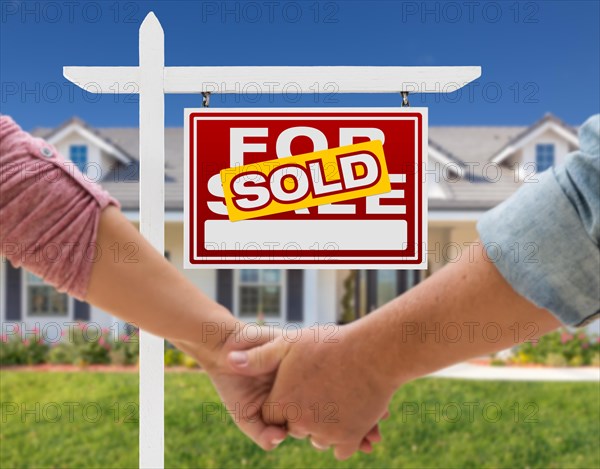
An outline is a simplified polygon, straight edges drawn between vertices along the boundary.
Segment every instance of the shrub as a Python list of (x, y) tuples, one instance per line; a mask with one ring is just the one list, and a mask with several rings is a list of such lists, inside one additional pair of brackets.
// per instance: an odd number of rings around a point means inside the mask
[(0, 364), (7, 366), (14, 365), (22, 365), (27, 363), (26, 357), (25, 348), (21, 340), (20, 339), (13, 337), (8, 338), (3, 335), (0, 347)]
[(45, 363), (47, 354), (50, 346), (41, 339), (35, 340), (30, 340), (28, 344), (26, 339), (24, 343), (26, 349), (27, 363), (29, 365), (34, 365), (38, 364)]
[[(129, 333), (115, 337), (109, 329), (101, 329), (93, 323), (80, 323), (76, 326), (69, 328), (64, 334), (61, 342), (54, 344), (46, 344), (40, 336), (37, 340), (21, 339), (18, 326), (14, 329), (15, 333), (8, 336), (4, 335), (0, 337), (0, 365), (4, 366), (15, 365), (33, 365), (46, 362), (54, 364), (74, 364), (80, 366), (95, 364), (135, 365), (139, 358), (139, 341), (138, 330), (134, 329)], [(165, 353), (165, 366), (172, 366), (182, 365), (192, 369), (199, 366), (195, 359), (186, 355), (166, 342)]]
[(75, 353), (74, 348), (70, 346), (66, 343), (58, 343), (50, 348), (48, 355), (48, 363), (57, 364), (73, 364), (75, 360)]
[(568, 365), (568, 363), (565, 357), (560, 353), (549, 353), (547, 357), (546, 358), (545, 363), (547, 366), (556, 367), (564, 367)]
[(195, 368), (199, 367), (199, 366), (196, 360), (188, 355), (184, 354), (183, 359), (183, 365), (188, 368)]
[[(76, 327), (71, 327), (63, 338), (62, 342), (51, 345), (43, 341), (42, 337), (33, 338), (30, 334), (23, 338), (17, 325), (10, 337), (3, 335), (0, 339), (0, 365), (33, 365), (46, 362), (57, 364), (76, 364), (80, 366), (85, 366), (91, 364), (104, 364), (113, 363), (123, 365), (135, 364), (138, 360), (139, 350), (139, 343), (136, 329), (130, 334), (114, 338), (110, 333), (109, 329), (100, 329), (94, 325), (80, 322)], [(32, 333), (36, 334), (35, 328)]]
[(113, 341), (109, 355), (113, 364), (126, 365), (132, 365), (138, 363), (139, 353), (139, 343), (138, 330), (136, 329), (129, 334), (124, 334)]
[(16, 334), (10, 336), (2, 335), (0, 342), (0, 365), (34, 365), (46, 362), (46, 357), (49, 347), (41, 337), (37, 337), (37, 330), (31, 331), (33, 335), (32, 337), (28, 335), (22, 338), (18, 328), (15, 330)]
[(129, 361), (127, 351), (123, 348), (112, 348), (109, 352), (110, 363), (114, 365), (127, 365)]
[(594, 358), (600, 351), (600, 343), (598, 337), (589, 335), (583, 330), (578, 330), (571, 332), (565, 329), (561, 329), (545, 335), (539, 338), (537, 342), (527, 342), (522, 344), (515, 348), (513, 360), (518, 363), (533, 363), (544, 364), (550, 366), (583, 366), (595, 363)]
[(165, 351), (165, 366), (176, 366), (183, 365), (184, 361), (184, 353), (179, 350), (175, 348), (167, 348)]
[(96, 328), (92, 329), (88, 324), (81, 323), (76, 327), (70, 329), (68, 341), (74, 347), (75, 353), (75, 358), (74, 363), (79, 366), (86, 366), (90, 364), (105, 364), (110, 363), (109, 352), (111, 348), (108, 330), (97, 331)]

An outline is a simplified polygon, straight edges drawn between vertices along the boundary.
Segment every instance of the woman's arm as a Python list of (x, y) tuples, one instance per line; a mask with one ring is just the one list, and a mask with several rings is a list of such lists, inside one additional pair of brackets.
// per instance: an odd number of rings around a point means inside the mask
[[(104, 310), (156, 335), (164, 337), (189, 351), (195, 351), (194, 355), (205, 369), (214, 365), (216, 355), (229, 335), (240, 329), (242, 324), (225, 308), (209, 298), (199, 290), (171, 264), (164, 259), (120, 212), (116, 207), (109, 206), (102, 212), (96, 240), (99, 252), (103, 253), (93, 264), (86, 300)], [(136, 254), (132, 258), (127, 256), (131, 251), (131, 242), (136, 246)], [(115, 245), (120, 252), (115, 256)]]
[[(244, 415), (233, 415), (235, 423), (254, 441), (264, 449), (272, 449), (285, 438), (286, 432), (282, 427), (266, 425), (260, 417), (260, 408), (274, 378), (274, 373), (253, 379), (237, 376), (227, 368), (225, 354), (234, 347), (242, 350), (258, 343), (244, 341), (243, 325), (226, 310), (200, 292), (153, 248), (118, 210), (118, 202), (99, 186), (90, 182), (49, 144), (26, 133), (10, 117), (2, 115), (0, 119), (0, 252), (16, 267), (22, 267), (39, 276), (59, 290), (85, 300), (113, 314), (153, 333), (168, 339), (198, 360), (208, 372), (228, 409), (245, 408)], [(51, 258), (45, 255), (49, 247), (60, 248), (61, 252)], [(132, 243), (137, 249), (133, 260), (129, 255)], [(122, 252), (115, 256), (115, 248)], [(262, 342), (269, 340), (266, 334)]]

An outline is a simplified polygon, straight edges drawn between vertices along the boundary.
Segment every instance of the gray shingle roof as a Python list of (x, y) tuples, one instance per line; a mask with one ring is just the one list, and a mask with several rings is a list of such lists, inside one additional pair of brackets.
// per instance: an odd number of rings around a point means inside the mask
[[(444, 210), (489, 209), (507, 198), (518, 189), (520, 183), (515, 181), (515, 174), (509, 167), (502, 167), (502, 175), (497, 181), (491, 182), (481, 178), (481, 169), (491, 158), (512, 141), (549, 118), (560, 120), (548, 115), (530, 127), (483, 126), (479, 127), (429, 127), (430, 144), (451, 158), (472, 169), (463, 179), (445, 181), (445, 188), (449, 195), (448, 199), (430, 199), (429, 208)], [(139, 132), (137, 128), (97, 128), (93, 131), (102, 138), (121, 149), (132, 158), (133, 163), (127, 166), (120, 163), (113, 172), (109, 173), (100, 184), (119, 200), (125, 210), (135, 210), (139, 207), (138, 198), (138, 186)], [(183, 128), (165, 128), (166, 161), (165, 208), (172, 211), (183, 211)], [(45, 137), (56, 130), (39, 128), (32, 132), (38, 136)]]
[(517, 135), (523, 132), (528, 127), (452, 127), (429, 127), (429, 139), (463, 162), (476, 163), (487, 163), (491, 158), (496, 153)]

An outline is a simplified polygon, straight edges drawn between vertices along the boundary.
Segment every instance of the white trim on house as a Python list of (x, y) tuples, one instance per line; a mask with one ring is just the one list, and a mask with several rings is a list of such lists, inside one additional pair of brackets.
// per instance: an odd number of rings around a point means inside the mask
[(126, 164), (130, 163), (131, 159), (124, 153), (116, 147), (110, 144), (77, 122), (73, 122), (55, 134), (50, 136), (47, 140), (48, 143), (55, 145), (72, 133), (77, 133), (79, 136), (93, 144), (105, 152), (113, 156), (120, 161)]
[[(267, 323), (272, 323), (279, 324), (279, 328), (286, 322), (287, 314), (287, 271), (284, 269), (271, 269), (280, 271), (280, 316), (265, 315), (263, 320)], [(241, 270), (248, 270), (246, 269), (235, 269), (233, 272), (233, 312), (235, 317), (240, 318), (246, 321), (250, 321), (252, 318), (240, 316), (240, 307), (239, 292), (241, 284), (240, 278)], [(261, 269), (248, 269), (251, 270), (263, 270)], [(259, 281), (258, 286), (262, 285)]]
[(492, 163), (499, 163), (501, 162), (522, 148), (527, 144), (547, 131), (550, 130), (554, 132), (568, 142), (577, 147), (579, 146), (579, 142), (577, 136), (556, 123), (552, 121), (548, 121), (536, 129), (525, 133), (522, 137), (506, 146), (495, 156), (491, 160)]

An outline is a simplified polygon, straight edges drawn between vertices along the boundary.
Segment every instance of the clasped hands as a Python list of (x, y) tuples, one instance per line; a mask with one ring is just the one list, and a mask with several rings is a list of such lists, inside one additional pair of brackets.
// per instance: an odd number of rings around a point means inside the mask
[(258, 338), (254, 325), (252, 334), (245, 334), (243, 326), (237, 333), (232, 333), (223, 341), (212, 362), (206, 366), (206, 370), (226, 407), (240, 429), (264, 450), (275, 449), (288, 435), (296, 438), (308, 438), (318, 451), (333, 448), (336, 459), (346, 459), (357, 451), (370, 452), (373, 444), (381, 439), (378, 422), (387, 416), (388, 405), (395, 389), (379, 367), (378, 347), (363, 343), (369, 338), (358, 332), (358, 322), (351, 325), (332, 327), (303, 329), (291, 339), (279, 331), (264, 328)]

